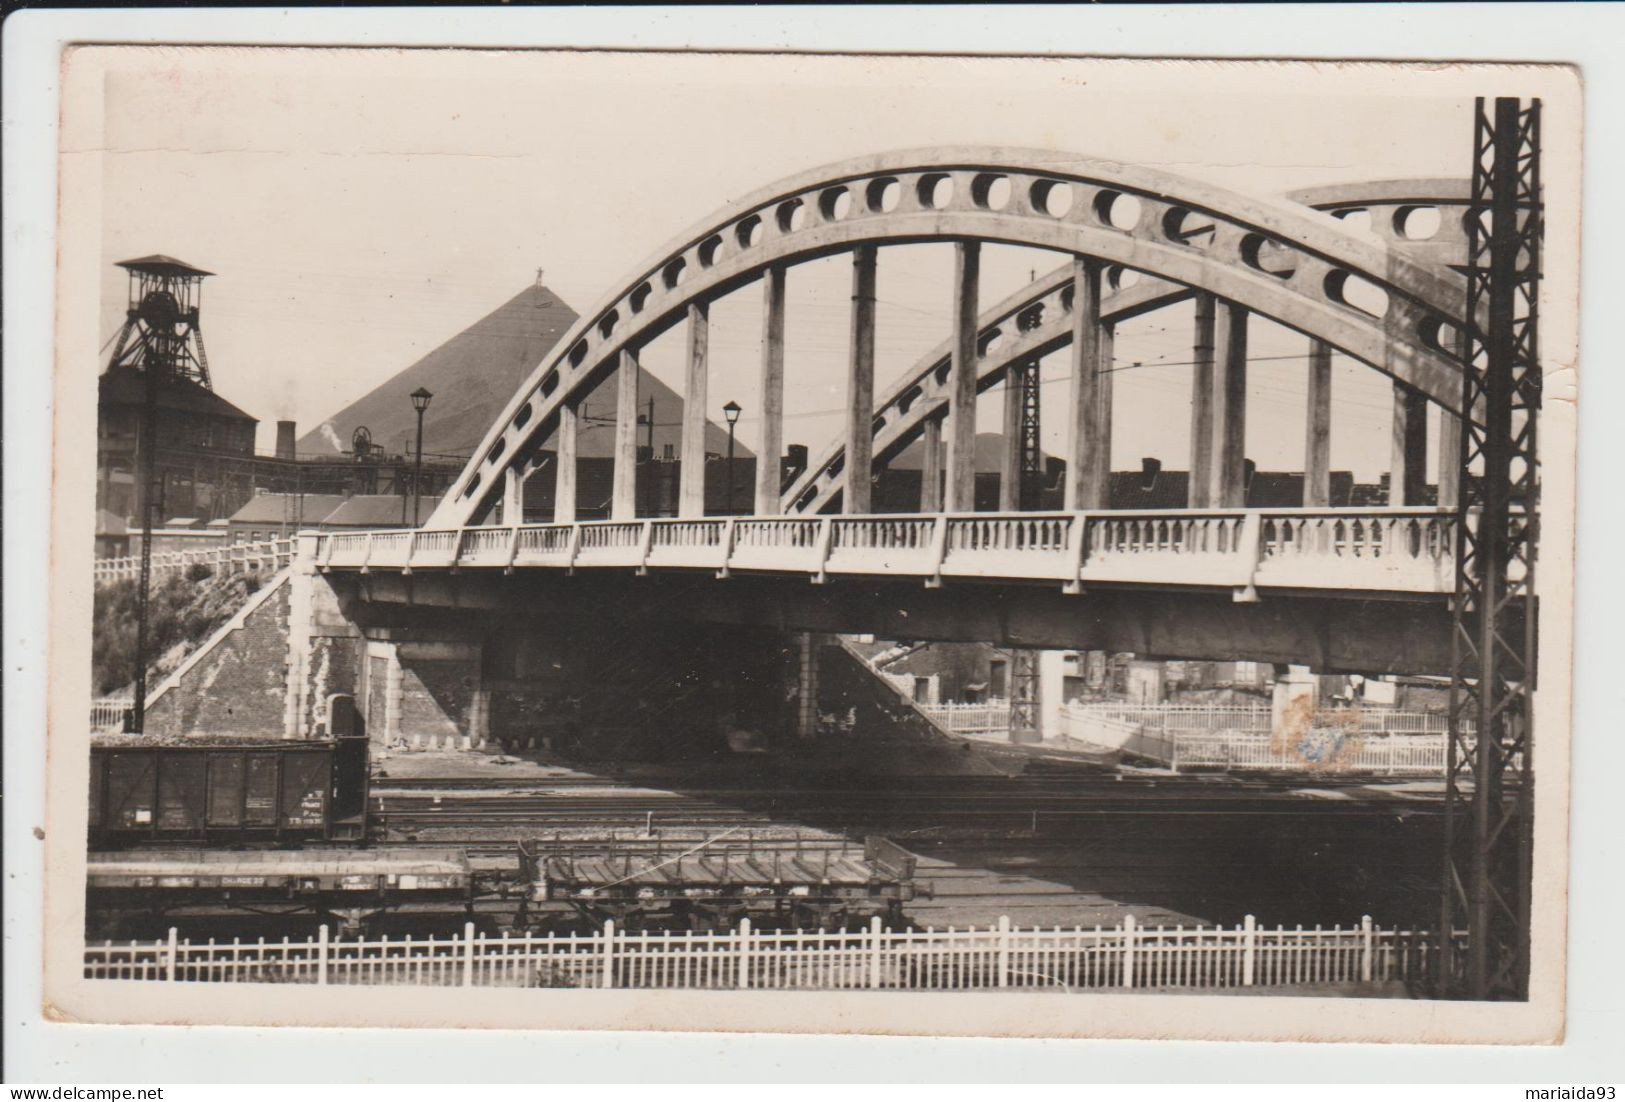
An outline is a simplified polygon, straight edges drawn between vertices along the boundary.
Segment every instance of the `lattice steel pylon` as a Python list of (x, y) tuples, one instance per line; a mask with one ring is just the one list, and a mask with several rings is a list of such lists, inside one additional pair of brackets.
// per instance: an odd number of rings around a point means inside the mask
[[(1479, 999), (1527, 997), (1529, 975), (1533, 772), (1532, 698), (1536, 672), (1537, 422), (1542, 382), (1537, 336), (1542, 226), (1540, 179), (1540, 102), (1499, 97), (1489, 106), (1482, 97), (1476, 103), (1472, 199), (1468, 214), (1469, 256), (1464, 335), (1462, 478), (1458, 505), (1457, 582), (1453, 609), (1451, 698), (1445, 793), (1445, 852), (1437, 978), (1441, 994)], [(1455, 950), (1455, 934), (1464, 918), (1467, 941), (1464, 959)]]
[(1039, 650), (1027, 648), (1012, 648), (1011, 653), (1010, 688), (1010, 741), (1015, 742), (1036, 742), (1042, 739)]
[[(1036, 511), (1042, 508), (1043, 478), (1043, 454), (1041, 444), (1041, 413), (1040, 362), (1036, 357), (1021, 363), (1018, 374), (1020, 403), (1018, 508), (1023, 511)], [(1027, 648), (1016, 648), (1011, 651), (1010, 696), (1010, 738), (1016, 742), (1036, 742), (1042, 738), (1041, 693), (1039, 651)]]
[(1043, 475), (1043, 454), (1041, 444), (1041, 396), (1040, 361), (1033, 357), (1021, 365), (1019, 378), (1021, 419), (1020, 432), (1019, 509), (1023, 511), (1036, 511), (1042, 509)]

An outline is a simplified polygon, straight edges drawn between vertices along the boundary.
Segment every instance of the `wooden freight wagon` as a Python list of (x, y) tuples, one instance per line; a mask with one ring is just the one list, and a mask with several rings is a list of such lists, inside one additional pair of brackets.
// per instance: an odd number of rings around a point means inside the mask
[(220, 843), (362, 840), (366, 837), (367, 741), (364, 737), (317, 741), (254, 742), (203, 738), (158, 745), (145, 743), (141, 736), (113, 736), (92, 744), (89, 802), (89, 839), (92, 850), (151, 840), (199, 839)]

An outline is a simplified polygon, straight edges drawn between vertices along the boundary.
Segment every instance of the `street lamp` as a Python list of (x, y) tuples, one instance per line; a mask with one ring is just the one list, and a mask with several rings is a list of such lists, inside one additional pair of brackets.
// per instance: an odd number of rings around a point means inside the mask
[(409, 395), (417, 415), (417, 437), (413, 486), (413, 528), (419, 525), (419, 512), (421, 493), (421, 481), (423, 446), (423, 422), (425, 413), (433, 396), (431, 392), (421, 385)]
[(732, 516), (735, 512), (734, 499), (734, 466), (736, 425), (743, 409), (739, 404), (731, 400), (722, 408), (729, 427), (729, 435), (727, 459), (727, 513)]

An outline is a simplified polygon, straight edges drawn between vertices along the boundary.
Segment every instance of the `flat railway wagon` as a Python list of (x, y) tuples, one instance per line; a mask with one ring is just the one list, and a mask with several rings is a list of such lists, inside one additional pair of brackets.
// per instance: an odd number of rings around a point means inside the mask
[(314, 841), (363, 841), (367, 837), (368, 749), (364, 736), (321, 740), (253, 741), (222, 738), (187, 739), (184, 743), (154, 744), (140, 736), (109, 736), (92, 743), (89, 802), (89, 841), (91, 850), (114, 849), (137, 844), (189, 840), (223, 845), (296, 843)]
[(465, 853), (457, 850), (400, 849), (202, 850), (183, 848), (90, 853), (87, 864), (87, 897), (105, 926), (117, 927), (122, 921), (144, 917), (174, 918), (186, 914), (251, 914), (287, 917), (302, 915), (335, 920), (343, 933), (362, 931), (373, 918), (392, 910), (427, 904), (443, 909), (469, 910), (478, 878)]
[(900, 924), (903, 905), (924, 892), (914, 884), (916, 857), (885, 838), (869, 837), (861, 847), (842, 840), (780, 842), (755, 840), (733, 845), (707, 843), (686, 849), (620, 840), (611, 845), (573, 844), (560, 848), (541, 842), (520, 844), (520, 874), (530, 890), (526, 919), (573, 911), (597, 925), (612, 919), (622, 928), (722, 929), (747, 916), (759, 927), (836, 928), (877, 915)]

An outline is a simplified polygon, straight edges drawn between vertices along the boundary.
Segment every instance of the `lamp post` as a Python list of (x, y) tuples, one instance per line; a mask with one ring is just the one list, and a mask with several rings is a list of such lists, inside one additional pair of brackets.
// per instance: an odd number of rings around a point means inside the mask
[(735, 514), (734, 499), (734, 467), (736, 426), (743, 409), (739, 404), (731, 400), (722, 408), (729, 427), (727, 462), (727, 512), (729, 516)]
[(419, 523), (423, 445), (423, 422), (425, 413), (433, 396), (425, 387), (420, 386), (409, 395), (417, 415), (417, 435), (413, 487), (413, 528), (417, 527)]

